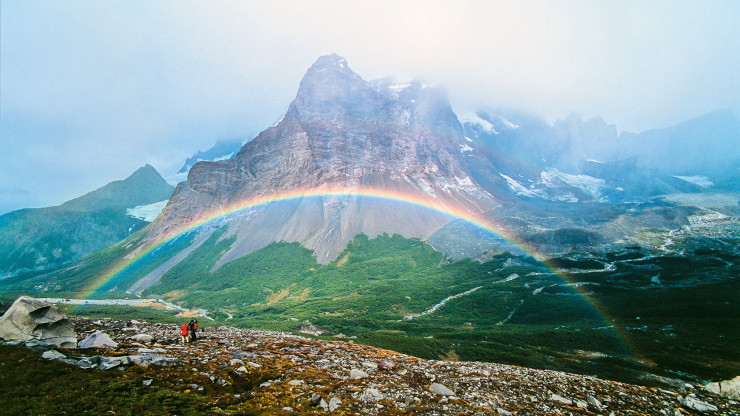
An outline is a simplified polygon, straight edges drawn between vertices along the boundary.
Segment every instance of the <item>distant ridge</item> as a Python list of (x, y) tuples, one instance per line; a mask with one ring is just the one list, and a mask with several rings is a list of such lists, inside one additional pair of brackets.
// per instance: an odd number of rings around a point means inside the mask
[(101, 250), (119, 241), (147, 225), (149, 223), (126, 215), (127, 209), (168, 199), (173, 189), (151, 165), (145, 165), (123, 180), (115, 181), (89, 193), (54, 207), (18, 210), (0, 216), (0, 276), (11, 276), (22, 272), (47, 269)]

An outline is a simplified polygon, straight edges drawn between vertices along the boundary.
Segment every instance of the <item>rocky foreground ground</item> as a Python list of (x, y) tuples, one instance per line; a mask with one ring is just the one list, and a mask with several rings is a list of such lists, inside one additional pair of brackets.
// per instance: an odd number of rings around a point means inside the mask
[(385, 350), (350, 343), (310, 339), (283, 333), (237, 329), (223, 326), (203, 329), (193, 344), (181, 345), (179, 339), (179, 329), (172, 325), (136, 321), (96, 320), (78, 318), (73, 320), (80, 340), (97, 331), (102, 331), (118, 344), (115, 348), (88, 348), (45, 352), (46, 357), (74, 361), (83, 367), (96, 366), (123, 369), (117, 362), (130, 365), (147, 365), (156, 369), (144, 383), (154, 388), (161, 387), (178, 389), (208, 398), (215, 414), (327, 414), (428, 415), (662, 415), (715, 414), (740, 415), (740, 402), (709, 393), (696, 386), (688, 386), (682, 391), (671, 391), (602, 380), (593, 377), (489, 363), (429, 361)]

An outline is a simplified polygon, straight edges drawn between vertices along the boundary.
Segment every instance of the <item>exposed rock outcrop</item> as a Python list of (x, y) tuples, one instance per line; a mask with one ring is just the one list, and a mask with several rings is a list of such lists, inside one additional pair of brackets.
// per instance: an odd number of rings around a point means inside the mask
[(234, 159), (197, 163), (190, 171), (187, 181), (180, 184), (160, 217), (153, 225), (153, 239), (205, 215), (216, 215), (223, 210), (263, 196), (295, 193), (296, 197), (278, 204), (257, 207), (249, 212), (229, 220), (229, 234), (236, 235), (237, 240), (215, 267), (276, 241), (299, 242), (316, 253), (319, 262), (324, 263), (334, 259), (356, 235), (362, 233), (371, 237), (385, 233), (425, 239), (451, 220), (450, 216), (412, 204), (349, 196), (328, 195), (301, 197), (303, 191), (321, 189), (331, 190), (339, 188), (358, 193), (371, 190), (379, 194), (402, 194), (411, 200), (445, 204), (472, 215), (483, 213), (496, 205), (494, 198), (474, 181), (462, 162), (461, 148), (466, 145), (461, 126), (444, 93), (416, 82), (407, 84), (368, 83), (350, 69), (342, 57), (332, 55), (320, 57), (307, 72), (292, 103), (282, 120), (245, 145)]
[(26, 341), (33, 340), (66, 348), (75, 348), (77, 341), (74, 327), (66, 315), (55, 305), (33, 298), (23, 296), (16, 300), (0, 319), (0, 337), (9, 340), (21, 340)]
[(710, 383), (704, 386), (704, 389), (708, 391), (722, 396), (740, 399), (740, 375), (730, 380), (727, 380), (719, 382)]

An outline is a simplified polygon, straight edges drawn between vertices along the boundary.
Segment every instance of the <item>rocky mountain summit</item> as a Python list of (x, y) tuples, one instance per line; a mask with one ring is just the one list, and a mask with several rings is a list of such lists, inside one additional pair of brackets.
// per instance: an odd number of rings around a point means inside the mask
[[(180, 345), (178, 326), (140, 321), (76, 318), (73, 321), (80, 341), (93, 334), (107, 333), (116, 347), (50, 350), (44, 353), (46, 358), (60, 360), (88, 368), (94, 363), (122, 361), (127, 365), (149, 365), (144, 382), (151, 390), (172, 389), (199, 396), (209, 401), (211, 414), (284, 414), (471, 415), (618, 415), (641, 414), (645, 415), (740, 414), (740, 402), (707, 392), (698, 386), (687, 385), (684, 390), (671, 391), (602, 380), (593, 377), (489, 363), (428, 361), (389, 351), (346, 342), (311, 339), (285, 333), (237, 329), (224, 326), (202, 328), (195, 343)], [(84, 356), (98, 356), (93, 361)]]
[[(475, 183), (461, 161), (461, 149), (466, 148), (462, 128), (443, 93), (418, 83), (398, 84), (387, 82), (368, 83), (350, 69), (342, 57), (332, 55), (320, 57), (308, 70), (283, 119), (246, 144), (234, 158), (216, 162), (200, 162), (191, 168), (187, 181), (179, 185), (165, 210), (152, 226), (152, 239), (200, 218), (260, 196), (320, 189), (345, 189), (348, 193), (368, 191), (402, 194), (407, 198), (452, 205), (473, 214), (485, 212), (496, 204), (491, 194)], [(220, 261), (220, 265), (276, 241), (298, 242), (315, 252), (320, 264), (332, 260), (360, 232), (371, 237), (386, 233), (425, 239), (450, 220), (442, 214), (405, 204), (373, 201), (352, 196), (320, 196), (312, 198), (297, 198), (283, 204), (256, 209), (229, 222), (229, 233), (238, 239)]]

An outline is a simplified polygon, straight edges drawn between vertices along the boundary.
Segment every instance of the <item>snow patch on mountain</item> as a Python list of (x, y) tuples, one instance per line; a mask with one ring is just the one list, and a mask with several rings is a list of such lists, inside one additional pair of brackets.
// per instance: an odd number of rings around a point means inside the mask
[(476, 124), (480, 125), (484, 130), (488, 132), (496, 135), (500, 134), (495, 128), (493, 124), (474, 113), (468, 113), (459, 117), (460, 122), (463, 124), (467, 122), (469, 123)]
[(701, 187), (708, 188), (713, 186), (715, 184), (706, 176), (702, 176), (698, 175), (692, 176), (680, 176), (674, 175), (674, 177), (696, 185)]
[(516, 129), (520, 127), (520, 126), (514, 123), (503, 117), (499, 117), (499, 119), (503, 125), (509, 129)]
[(542, 193), (537, 190), (528, 188), (512, 178), (502, 173), (498, 173), (507, 183), (509, 187), (515, 194), (530, 197), (538, 197), (543, 198), (545, 197)]
[(576, 175), (564, 173), (554, 168), (549, 168), (541, 173), (541, 183), (546, 186), (552, 188), (559, 187), (564, 184), (571, 187), (580, 189), (581, 190), (597, 199), (601, 196), (601, 191), (606, 185), (606, 181), (602, 179), (582, 174)]
[(540, 179), (527, 187), (521, 183), (510, 177), (501, 173), (498, 174), (506, 181), (508, 186), (515, 194), (528, 197), (536, 197), (553, 201), (578, 202), (582, 199), (583, 195), (578, 195), (581, 193), (594, 199), (602, 202), (606, 200), (602, 195), (603, 189), (607, 187), (605, 180), (582, 174), (577, 175), (565, 173), (553, 168), (549, 168), (540, 173)]
[(158, 202), (146, 205), (136, 206), (136, 207), (127, 209), (127, 215), (147, 222), (152, 222), (159, 214), (166, 207), (168, 200), (164, 200)]

